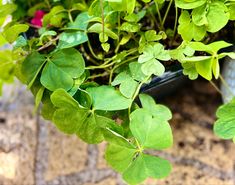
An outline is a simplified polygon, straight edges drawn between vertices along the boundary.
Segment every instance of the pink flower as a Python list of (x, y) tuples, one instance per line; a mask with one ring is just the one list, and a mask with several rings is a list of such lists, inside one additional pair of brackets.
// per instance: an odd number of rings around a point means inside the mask
[(45, 14), (45, 12), (41, 10), (37, 10), (35, 13), (34, 17), (31, 21), (31, 24), (39, 28), (43, 27), (42, 26), (42, 21)]

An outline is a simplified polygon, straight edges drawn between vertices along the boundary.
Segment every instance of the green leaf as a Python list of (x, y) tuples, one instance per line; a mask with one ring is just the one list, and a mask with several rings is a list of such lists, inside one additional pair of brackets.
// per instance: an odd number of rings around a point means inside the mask
[(15, 4), (11, 3), (12, 4), (8, 3), (7, 4), (1, 5), (0, 6), (0, 17), (5, 17), (12, 14), (17, 8), (17, 6)]
[(36, 112), (38, 108), (43, 97), (43, 96), (45, 89), (42, 85), (41, 87), (38, 91), (35, 98), (35, 110), (34, 108), (35, 112)]
[[(146, 62), (142, 65), (142, 68), (141, 68), (144, 74), (148, 76), (153, 74), (157, 76), (160, 76), (164, 74), (165, 70), (165, 69), (164, 65), (159, 62), (159, 61), (155, 59), (151, 59), (153, 60), (150, 60)], [(142, 56), (144, 56), (143, 54)]]
[(140, 94), (139, 96), (141, 104), (143, 108), (148, 110), (152, 115), (153, 116), (158, 119), (165, 121), (167, 121), (171, 119), (172, 119), (172, 114), (170, 110), (165, 106), (164, 105), (156, 104), (154, 99), (150, 96), (146, 94)]
[(210, 58), (205, 60), (199, 61), (195, 64), (195, 65), (197, 72), (203, 77), (208, 80), (212, 80), (212, 66), (213, 62), (212, 58)]
[(164, 50), (164, 46), (158, 43), (153, 43), (155, 44), (149, 44), (144, 47), (143, 54), (139, 56), (138, 61), (140, 63), (144, 63), (141, 68), (144, 74), (148, 76), (149, 75), (154, 74), (158, 76), (160, 76), (165, 72), (165, 68), (157, 59), (165, 61), (167, 61), (171, 59), (169, 51)]
[(131, 163), (132, 162), (136, 152), (136, 150), (133, 146), (133, 148), (129, 147), (130, 148), (123, 146), (114, 144), (110, 144), (106, 149), (105, 156), (105, 158), (110, 166), (112, 166), (112, 168), (121, 173), (126, 170), (126, 169)]
[(35, 80), (37, 76), (38, 76), (46, 61), (45, 57), (37, 52), (34, 52), (27, 56), (27, 58), (23, 61), (21, 70), (22, 74), (26, 77), (26, 81), (28, 85), (29, 89), (31, 87)]
[(228, 9), (224, 3), (220, 1), (212, 1), (209, 5), (209, 10), (207, 14), (208, 25), (206, 25), (207, 27), (207, 31), (214, 33), (220, 30), (228, 23), (230, 15), (229, 14)]
[(140, 28), (140, 25), (137, 23), (125, 22), (121, 25), (120, 30), (133, 33), (138, 32)]
[(20, 33), (25, 32), (29, 29), (29, 26), (25, 24), (14, 24), (14, 25), (9, 27), (4, 30), (3, 35), (5, 38), (9, 43), (13, 43), (18, 37)]
[(43, 86), (52, 91), (53, 91), (59, 88), (63, 88), (67, 90), (71, 89), (73, 85), (73, 79), (80, 77), (84, 72), (85, 70), (85, 64), (84, 60), (82, 56), (76, 49), (70, 48), (71, 49), (66, 49), (60, 50), (52, 54), (51, 57), (44, 68), (42, 72), (42, 75), (40, 80)]
[(204, 51), (211, 54), (211, 55), (216, 54), (217, 54), (218, 51), (224, 48), (231, 46), (233, 44), (228, 43), (224, 41), (218, 41), (211, 43), (207, 45), (201, 42), (191, 42), (189, 43), (189, 47), (190, 47), (197, 51)]
[(129, 65), (130, 72), (132, 77), (133, 78), (138, 81), (140, 82), (144, 80), (144, 78), (145, 80), (147, 76), (143, 73), (141, 69), (142, 65), (143, 64), (141, 64), (136, 61), (137, 62), (131, 62)]
[(114, 87), (108, 86), (101, 86), (97, 87), (92, 87), (87, 89), (87, 92), (91, 95), (93, 103), (93, 109), (98, 110), (105, 110), (110, 111), (127, 109), (131, 104), (132, 100), (130, 99), (128, 99), (121, 95), (122, 94), (113, 88)]
[(106, 128), (114, 129), (118, 130), (119, 127), (116, 125), (114, 121), (108, 118), (100, 116), (88, 109), (80, 107), (76, 100), (69, 95), (66, 91), (62, 89), (57, 89), (51, 96), (51, 100), (56, 109), (53, 116), (53, 121), (57, 127), (59, 129), (63, 132), (70, 134), (75, 134), (79, 136), (83, 140), (88, 143), (99, 143), (104, 140), (103, 133), (103, 129)]
[(120, 88), (119, 86), (120, 91), (124, 96), (128, 98), (132, 98), (139, 84), (139, 83), (134, 80), (131, 76), (132, 75), (128, 74), (125, 70), (124, 72), (119, 73), (114, 80), (111, 85), (114, 86), (119, 85), (120, 83)]
[(132, 185), (137, 184), (138, 184), (146, 179), (146, 178), (150, 177), (159, 179), (168, 176), (171, 171), (171, 167), (172, 168), (169, 162), (168, 161), (161, 158), (152, 156), (145, 154), (140, 154), (137, 158), (126, 170), (123, 174), (123, 177), (125, 181)]
[[(88, 32), (91, 33), (97, 33), (99, 34), (103, 32), (103, 27), (101, 23), (97, 23), (93, 24), (90, 28), (89, 26)], [(118, 39), (118, 35), (108, 28), (106, 27), (104, 27), (104, 33), (108, 36), (113, 39)]]
[(206, 35), (206, 31), (205, 26), (198, 26), (193, 23), (188, 12), (189, 11), (182, 11), (182, 12), (179, 19), (178, 33), (182, 36), (183, 40), (187, 41), (191, 41), (193, 39), (197, 41), (198, 41), (202, 40), (205, 36)]
[(228, 103), (224, 105), (220, 106), (216, 113), (216, 114), (218, 118), (219, 119), (215, 122), (214, 126), (214, 130), (215, 134), (221, 138), (226, 139), (233, 139), (235, 136), (235, 99), (233, 99)]
[(183, 74), (185, 75), (189, 75), (188, 76), (190, 80), (194, 80), (198, 78), (198, 73), (195, 67), (195, 63), (182, 63), (183, 70)]
[(79, 14), (74, 21), (74, 22), (68, 24), (68, 27), (64, 28), (66, 30), (71, 30), (86, 31), (89, 23), (90, 18), (91, 18), (88, 14), (88, 12), (83, 12)]
[(138, 22), (145, 16), (146, 12), (147, 11), (143, 10), (137, 13), (138, 14), (132, 13), (124, 17), (124, 20), (128, 21), (126, 22), (130, 22), (137, 23)]
[(201, 6), (207, 2), (206, 0), (176, 0), (175, 2), (177, 7), (184, 9), (193, 9)]
[(154, 30), (148, 30), (150, 31), (146, 31), (144, 35), (145, 35), (146, 42), (147, 41), (149, 42), (158, 41), (162, 39), (162, 36), (161, 35), (157, 35), (156, 31)]
[(108, 128), (105, 128), (103, 131), (103, 133), (105, 140), (112, 144), (117, 145), (131, 149), (135, 149), (135, 145), (134, 145), (128, 141), (128, 140), (118, 133)]
[(158, 117), (151, 114), (148, 109), (144, 108), (140, 108), (142, 109), (138, 109), (131, 113), (130, 120), (130, 128), (133, 135), (138, 140), (142, 147), (146, 148), (150, 148), (160, 150), (167, 148), (169, 148), (173, 143), (173, 139), (171, 129), (168, 122), (162, 118), (168, 117), (168, 115), (163, 115)]
[(73, 32), (64, 32), (60, 35), (59, 42), (57, 48), (60, 49), (69, 48), (79, 45), (88, 41), (88, 37), (86, 33), (82, 31), (77, 31)]
[(62, 23), (63, 19), (68, 18), (67, 12), (66, 11), (63, 6), (57, 5), (59, 6), (54, 6), (50, 11), (50, 12), (43, 17), (43, 26), (46, 27), (49, 25), (57, 27), (61, 27), (62, 25)]
[(230, 20), (233, 20), (234, 22), (235, 18), (235, 4), (231, 4), (228, 8), (228, 10), (230, 14)]

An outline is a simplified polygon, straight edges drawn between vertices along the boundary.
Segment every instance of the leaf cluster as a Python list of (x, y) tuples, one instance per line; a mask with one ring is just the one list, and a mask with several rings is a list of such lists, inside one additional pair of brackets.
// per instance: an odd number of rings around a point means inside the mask
[[(220, 61), (225, 57), (235, 58), (235, 53), (225, 51), (234, 43), (228, 43), (221, 36), (226, 31), (229, 24), (234, 30), (235, 10), (235, 0), (173, 0), (167, 1), (161, 0), (47, 0), (39, 2), (35, 0), (17, 0), (4, 4), (0, 0), (0, 46), (10, 43), (14, 49), (0, 51), (0, 88), (4, 82), (11, 82), (15, 76), (30, 89), (35, 98), (35, 111), (40, 107), (41, 114), (46, 119), (52, 121), (59, 130), (67, 134), (75, 134), (85, 142), (95, 144), (106, 141), (108, 145), (105, 153), (106, 159), (111, 166), (122, 175), (124, 180), (130, 184), (139, 184), (147, 178), (154, 178), (158, 179), (166, 177), (171, 172), (171, 165), (167, 160), (147, 154), (149, 149), (161, 150), (171, 147), (173, 143), (173, 137), (171, 128), (168, 122), (172, 117), (170, 110), (165, 106), (158, 104), (149, 96), (140, 92), (142, 86), (149, 83), (154, 76), (160, 76), (164, 74), (168, 66), (177, 63), (181, 64), (184, 74), (194, 81), (199, 75), (209, 81), (220, 78)], [(216, 134), (225, 139), (231, 139), (235, 137), (233, 129), (234, 119), (234, 100), (220, 108), (217, 113), (218, 119), (214, 128)], [(41, 21), (42, 27), (32, 25), (30, 21), (36, 14), (39, 9), (45, 13)], [(136, 104), (136, 98), (139, 98), (141, 105)], [(11, 21), (7, 22), (9, 15), (13, 15)]]

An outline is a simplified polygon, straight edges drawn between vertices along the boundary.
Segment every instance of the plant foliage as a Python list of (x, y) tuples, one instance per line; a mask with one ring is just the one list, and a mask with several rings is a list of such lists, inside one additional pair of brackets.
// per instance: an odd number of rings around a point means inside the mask
[[(105, 153), (106, 159), (112, 168), (122, 174), (124, 180), (130, 184), (139, 184), (147, 178), (163, 178), (170, 174), (171, 164), (165, 159), (147, 154), (149, 149), (162, 150), (172, 147), (173, 141), (172, 131), (168, 121), (173, 117), (168, 108), (155, 102), (149, 95), (140, 93), (141, 86), (150, 82), (153, 77), (163, 75), (169, 65), (177, 63), (181, 64), (184, 74), (193, 80), (201, 76), (207, 80), (218, 79), (220, 75), (220, 60), (225, 57), (235, 58), (235, 53), (225, 51), (234, 43), (228, 43), (225, 35), (234, 29), (235, 11), (235, 0), (153, 0), (47, 0), (43, 1), (29, 0), (14, 0), (10, 3), (4, 3), (0, 0), (0, 47), (10, 43), (13, 48), (0, 51), (0, 87), (7, 82), (11, 82), (15, 76), (30, 89), (35, 98), (35, 111), (41, 106), (41, 113), (44, 118), (52, 121), (59, 130), (67, 134), (75, 134), (85, 142), (95, 144), (106, 141), (108, 145)], [(215, 124), (214, 130), (217, 135), (225, 139), (235, 138), (234, 128), (234, 99), (231, 102), (221, 107), (217, 112), (218, 120)], [(138, 97), (140, 101), (140, 106), (135, 102)]]

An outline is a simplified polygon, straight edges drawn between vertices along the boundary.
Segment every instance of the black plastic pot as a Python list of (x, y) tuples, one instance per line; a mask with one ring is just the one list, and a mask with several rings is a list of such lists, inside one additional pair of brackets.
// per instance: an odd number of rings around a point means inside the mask
[(165, 73), (162, 76), (158, 77), (154, 77), (150, 83), (142, 86), (141, 91), (142, 93), (146, 93), (150, 95), (156, 99), (160, 99), (174, 92), (180, 87), (187, 81), (187, 77), (184, 75), (183, 74), (183, 70), (179, 64), (175, 64), (167, 69)]

